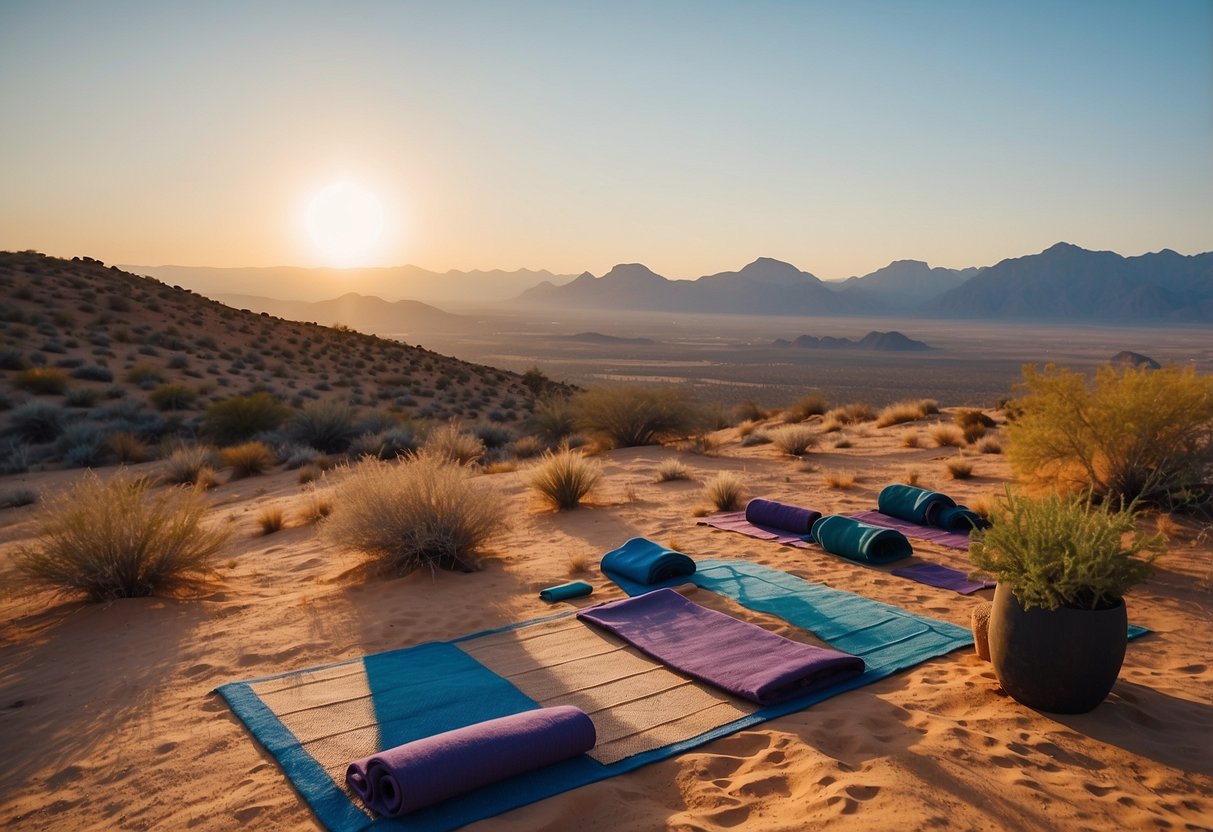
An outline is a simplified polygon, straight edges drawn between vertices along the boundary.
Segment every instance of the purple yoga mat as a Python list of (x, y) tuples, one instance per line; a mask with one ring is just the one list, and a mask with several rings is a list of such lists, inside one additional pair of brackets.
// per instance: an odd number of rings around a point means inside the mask
[(969, 535), (913, 523), (873, 510), (859, 512), (849, 515), (852, 518), (868, 524), (897, 530), (909, 537), (935, 542), (950, 548), (968, 550), (970, 546)]
[(504, 779), (565, 760), (589, 751), (596, 743), (596, 730), (587, 714), (569, 705), (525, 711), (416, 740), (350, 764), (346, 773), (347, 784), (377, 815), (395, 817)]
[(609, 631), (673, 669), (761, 705), (775, 704), (862, 674), (866, 666), (862, 659), (842, 652), (799, 643), (754, 625), (697, 605), (671, 589), (660, 590), (578, 611), (577, 617)]
[(982, 589), (995, 587), (996, 581), (971, 581), (964, 572), (938, 564), (928, 563), (920, 563), (893, 569), (891, 574), (928, 585), (951, 590), (967, 595)]
[(748, 522), (761, 528), (765, 527), (780, 530), (802, 536), (810, 534), (814, 522), (823, 515), (819, 512), (797, 506), (759, 498), (749, 500), (745, 510), (745, 516)]
[(737, 532), (758, 539), (776, 541), (782, 544), (807, 548), (811, 541), (808, 534), (801, 536), (794, 535), (784, 530), (771, 527), (763, 527), (755, 525), (746, 519), (744, 511), (715, 514), (698, 520), (696, 525), (703, 525), (723, 530)]

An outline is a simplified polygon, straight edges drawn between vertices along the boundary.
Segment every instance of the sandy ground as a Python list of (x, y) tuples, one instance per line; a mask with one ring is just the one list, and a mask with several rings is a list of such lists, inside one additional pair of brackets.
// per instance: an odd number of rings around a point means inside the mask
[[(968, 597), (921, 585), (814, 550), (793, 549), (695, 525), (691, 510), (703, 502), (703, 482), (719, 470), (743, 472), (751, 494), (837, 512), (874, 507), (879, 488), (912, 469), (923, 482), (967, 501), (999, 492), (1008, 472), (1000, 455), (974, 455), (975, 478), (949, 481), (943, 465), (955, 449), (901, 447), (906, 427), (855, 430), (852, 448), (813, 451), (807, 464), (782, 457), (770, 445), (743, 449), (735, 440), (710, 457), (655, 446), (602, 454), (606, 475), (589, 507), (561, 514), (544, 510), (524, 486), (525, 468), (491, 477), (512, 502), (511, 527), (500, 534), (477, 574), (420, 573), (396, 580), (364, 581), (357, 555), (328, 549), (299, 517), (306, 496), (293, 471), (224, 484), (212, 492), (215, 521), (237, 527), (214, 589), (201, 598), (125, 600), (105, 605), (69, 603), (44, 595), (5, 592), (0, 608), (0, 828), (24, 830), (197, 829), (316, 829), (318, 825), (278, 768), (212, 690), (217, 685), (454, 636), (550, 613), (536, 589), (574, 577), (591, 580), (601, 601), (622, 596), (595, 568), (600, 553), (641, 534), (700, 557), (743, 558), (964, 626), (992, 590)], [(967, 649), (659, 763), (510, 812), (474, 827), (493, 830), (744, 829), (750, 830), (851, 829), (1213, 829), (1213, 653), (1210, 648), (1213, 537), (1208, 528), (1181, 521), (1155, 577), (1129, 596), (1130, 619), (1155, 632), (1130, 644), (1122, 673), (1108, 701), (1086, 716), (1054, 716), (1021, 706), (1001, 691), (990, 666)], [(30, 535), (37, 506), (0, 511), (0, 580), (10, 585), (12, 546)], [(7, 477), (1, 485), (54, 491), (79, 474), (62, 472)], [(657, 484), (654, 468), (672, 454), (692, 468), (695, 481)], [(260, 537), (254, 517), (266, 505), (281, 505), (289, 516), (286, 530)], [(965, 568), (965, 554), (916, 542), (922, 558)], [(851, 490), (828, 489), (823, 474), (839, 469), (859, 474)]]

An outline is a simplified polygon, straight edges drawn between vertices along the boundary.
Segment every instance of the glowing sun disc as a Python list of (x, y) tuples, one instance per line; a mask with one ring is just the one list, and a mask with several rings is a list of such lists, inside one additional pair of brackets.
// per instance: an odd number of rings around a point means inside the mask
[(327, 186), (316, 194), (309, 203), (305, 219), (307, 231), (314, 245), (331, 260), (343, 263), (355, 261), (367, 254), (382, 235), (384, 224), (384, 213), (382, 205), (376, 196), (361, 186), (349, 181), (340, 181)]

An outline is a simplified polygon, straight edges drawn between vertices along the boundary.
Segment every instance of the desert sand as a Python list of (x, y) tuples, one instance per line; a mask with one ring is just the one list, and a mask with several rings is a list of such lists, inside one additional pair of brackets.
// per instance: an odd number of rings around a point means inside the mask
[[(603, 452), (605, 474), (588, 507), (558, 513), (544, 508), (525, 486), (526, 462), (517, 471), (487, 475), (511, 502), (510, 518), (474, 574), (420, 572), (398, 579), (366, 579), (359, 555), (326, 547), (302, 514), (308, 494), (292, 470), (223, 484), (211, 492), (213, 521), (236, 527), (216, 583), (202, 597), (85, 604), (36, 593), (6, 592), (0, 603), (0, 824), (14, 830), (226, 829), (304, 830), (321, 828), (270, 756), (260, 748), (213, 689), (218, 685), (474, 632), (551, 613), (537, 589), (577, 577), (595, 585), (594, 602), (623, 596), (596, 568), (600, 554), (637, 535), (648, 537), (698, 557), (746, 559), (964, 626), (993, 590), (965, 596), (913, 582), (812, 549), (795, 549), (697, 525), (691, 510), (704, 504), (702, 482), (720, 470), (743, 472), (751, 494), (837, 513), (872, 508), (881, 487), (917, 470), (923, 483), (968, 502), (998, 494), (1010, 474), (1001, 455), (973, 455), (974, 478), (951, 481), (943, 465), (956, 448), (903, 448), (901, 436), (924, 427), (847, 427), (853, 447), (812, 451), (802, 463), (768, 446), (742, 448), (735, 431), (721, 432), (721, 449), (706, 457), (675, 448), (649, 447)], [(1121, 676), (1107, 702), (1085, 716), (1058, 716), (1030, 710), (1001, 692), (991, 667), (968, 648), (658, 763), (509, 812), (471, 827), (485, 830), (808, 829), (1213, 829), (1213, 655), (1210, 650), (1213, 537), (1208, 528), (1179, 518), (1155, 576), (1128, 596), (1129, 618), (1154, 632), (1130, 643)], [(0, 510), (0, 580), (11, 587), (13, 547), (31, 536), (38, 505)], [(5, 477), (5, 485), (54, 492), (80, 475), (63, 470)], [(914, 540), (916, 554), (927, 560), (967, 569), (965, 553)], [(656, 483), (655, 467), (673, 454), (689, 465), (695, 480)], [(275, 504), (286, 510), (287, 529), (261, 536), (254, 517)], [(834, 470), (858, 474), (852, 489), (829, 488), (823, 478)], [(132, 467), (154, 472), (155, 462)]]

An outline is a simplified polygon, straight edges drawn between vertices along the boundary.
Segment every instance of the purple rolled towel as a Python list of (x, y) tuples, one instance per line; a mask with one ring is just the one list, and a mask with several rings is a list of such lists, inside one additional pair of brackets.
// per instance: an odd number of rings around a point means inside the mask
[(521, 712), (419, 739), (351, 763), (345, 777), (351, 789), (379, 816), (396, 817), (501, 780), (569, 759), (589, 751), (596, 743), (595, 725), (583, 711), (569, 705)]
[(809, 535), (814, 522), (822, 516), (820, 512), (792, 505), (759, 498), (750, 500), (746, 506), (745, 513), (746, 520), (753, 525), (770, 527), (791, 532), (798, 535)]

